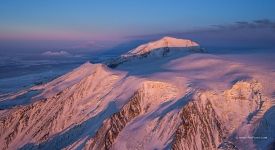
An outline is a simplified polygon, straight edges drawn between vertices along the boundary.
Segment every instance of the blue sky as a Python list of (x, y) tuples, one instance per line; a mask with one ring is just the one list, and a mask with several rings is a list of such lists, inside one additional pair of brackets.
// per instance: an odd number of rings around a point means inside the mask
[(0, 0), (0, 40), (5, 41), (30, 41), (34, 40), (47, 41), (51, 40), (60, 41), (82, 41), (93, 41), (116, 40), (131, 36), (167, 33), (186, 32), (210, 27), (213, 25), (222, 25), (231, 24), (240, 21), (249, 21), (265, 19), (270, 20), (275, 20), (274, 10), (275, 4), (275, 0), (266, 0), (262, 1), (256, 0), (209, 0), (205, 1), (199, 0), (135, 0), (93, 0), (80, 0), (76, 1), (70, 0), (48, 0), (44, 1), (32, 0)]

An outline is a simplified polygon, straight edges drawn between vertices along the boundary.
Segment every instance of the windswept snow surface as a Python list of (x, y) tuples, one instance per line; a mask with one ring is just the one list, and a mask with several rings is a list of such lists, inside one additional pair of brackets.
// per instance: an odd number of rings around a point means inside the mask
[(150, 51), (162, 48), (170, 47), (173, 48), (190, 48), (199, 47), (199, 44), (190, 40), (184, 39), (179, 39), (171, 37), (163, 37), (162, 39), (155, 41), (151, 42), (141, 45), (134, 49), (128, 52), (127, 54), (123, 55), (124, 57), (140, 55), (150, 52)]
[[(273, 148), (275, 127), (273, 116), (274, 112), (275, 84), (275, 72), (260, 65), (254, 64), (248, 60), (236, 59), (222, 55), (215, 55), (208, 53), (182, 52), (179, 48), (180, 52), (162, 57), (146, 57), (142, 59), (137, 59), (118, 64), (114, 70), (103, 64), (93, 64), (88, 62), (66, 74), (46, 84), (35, 86), (24, 91), (38, 90), (42, 92), (32, 98), (31, 103), (24, 105), (17, 105), (0, 111), (0, 149), (120, 149), (224, 149), (228, 148), (235, 149), (264, 149)], [(164, 36), (161, 40), (142, 45), (123, 56), (142, 55), (150, 50), (168, 47), (180, 47), (183, 51), (191, 47), (198, 47), (198, 44), (189, 40), (182, 40)], [(16, 97), (25, 91), (9, 95), (11, 97)], [(9, 100), (2, 98), (2, 102)]]

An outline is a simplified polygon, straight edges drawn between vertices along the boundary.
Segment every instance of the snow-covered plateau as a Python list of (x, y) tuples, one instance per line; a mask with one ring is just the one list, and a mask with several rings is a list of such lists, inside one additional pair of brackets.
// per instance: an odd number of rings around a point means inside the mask
[(0, 102), (7, 102), (35, 91), (40, 91), (31, 97), (27, 104), (22, 104), (0, 109), (0, 149), (43, 149), (47, 150), (56, 149), (103, 149), (126, 150), (138, 149), (142, 150), (165, 149), (194, 150), (252, 150), (275, 149), (275, 71), (269, 68), (258, 65), (251, 65), (250, 61), (244, 61), (237, 57), (232, 58), (212, 54), (206, 51), (197, 43), (190, 40), (178, 39), (170, 37), (165, 37), (159, 40), (144, 44), (124, 54), (110, 62), (94, 64), (88, 62), (66, 74), (47, 83), (24, 89), (18, 92), (0, 96)]

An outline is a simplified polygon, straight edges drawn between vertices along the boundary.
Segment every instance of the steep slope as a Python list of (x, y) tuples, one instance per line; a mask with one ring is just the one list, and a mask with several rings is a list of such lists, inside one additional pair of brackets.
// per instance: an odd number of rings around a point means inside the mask
[(259, 124), (257, 128), (256, 128), (253, 136), (258, 138), (255, 138), (254, 142), (256, 145), (257, 149), (271, 149), (269, 150), (275, 149), (275, 142), (274, 138), (275, 132), (275, 121), (274, 123), (275, 115), (275, 104), (273, 104), (273, 106), (267, 111), (263, 111), (265, 112), (263, 118), (264, 119), (261, 119)]
[[(250, 117), (254, 117), (252, 115), (257, 115), (258, 110), (260, 110), (262, 100), (263, 97), (260, 96), (261, 86), (258, 82), (253, 81), (251, 82), (239, 82), (234, 85), (231, 89), (227, 90), (223, 93), (203, 92), (199, 93), (197, 97), (183, 108), (180, 115), (183, 122), (181, 126), (177, 129), (172, 145), (172, 149), (210, 149), (225, 148), (225, 143), (231, 143), (232, 149), (236, 148), (243, 149), (255, 149), (252, 139), (250, 145), (241, 144), (235, 139), (239, 137), (252, 136), (254, 132), (242, 134), (239, 129), (244, 127), (247, 124), (249, 124)], [(268, 100), (264, 101), (268, 103)]]
[[(143, 105), (144, 101), (149, 101), (142, 96), (141, 91), (136, 92), (128, 103), (117, 113), (113, 115), (108, 119), (104, 121), (103, 126), (99, 129), (97, 133), (86, 145), (86, 149), (163, 149), (167, 148), (176, 149), (213, 149), (222, 148), (223, 143), (234, 143), (235, 130), (241, 127), (243, 123), (247, 123), (247, 119), (250, 115), (250, 113), (258, 110), (260, 106), (259, 92), (262, 90), (259, 87), (260, 83), (254, 82), (238, 82), (230, 89), (222, 93), (216, 93), (213, 91), (204, 91), (188, 93), (180, 100), (169, 100), (169, 97), (163, 98), (163, 105), (154, 106), (150, 105)], [(242, 144), (233, 147), (244, 148)], [(158, 98), (154, 95), (153, 99)], [(170, 95), (170, 92), (165, 95)], [(220, 103), (221, 100), (225, 103)], [(252, 133), (245, 136), (254, 134)], [(161, 97), (157, 99), (161, 100)]]
[(145, 55), (158, 49), (164, 49), (164, 51), (162, 51), (162, 55), (164, 55), (168, 52), (169, 48), (180, 48), (184, 49), (184, 48), (188, 49), (189, 48), (194, 50), (199, 48), (199, 44), (190, 40), (184, 39), (179, 39), (171, 37), (164, 37), (161, 39), (156, 41), (150, 42), (146, 44), (141, 45), (134, 49), (123, 55), (122, 55), (123, 57), (138, 56)]
[[(102, 67), (102, 70), (108, 70), (108, 68), (100, 64), (92, 64), (88, 62), (87, 62), (70, 72), (52, 81), (45, 84), (32, 87), (28, 89), (25, 89), (16, 93), (11, 93), (6, 95), (5, 97), (1, 97), (0, 101), (2, 101), (10, 99), (14, 99), (14, 98), (24, 94), (32, 90), (44, 90), (44, 93), (46, 93), (50, 96), (54, 95), (70, 86), (71, 86), (79, 82), (80, 82), (80, 80), (88, 76), (94, 72), (94, 70), (96, 70), (100, 71), (100, 67)], [(43, 94), (43, 96), (47, 96), (45, 95)]]
[(137, 91), (135, 93), (131, 98), (127, 104), (123, 106), (119, 112), (112, 115), (112, 117), (104, 121), (103, 125), (98, 131), (94, 138), (85, 145), (89, 149), (110, 149), (112, 145), (116, 140), (117, 136), (122, 132), (128, 123), (135, 120), (139, 116), (144, 116), (161, 105), (174, 99), (177, 97), (178, 91), (175, 86), (165, 83), (148, 81), (143, 83), (143, 86)]
[[(73, 125), (80, 124), (106, 108), (109, 100), (107, 97), (109, 93), (111, 93), (118, 82), (123, 79), (124, 75), (123, 73), (109, 71), (104, 65), (98, 64), (88, 64), (88, 63), (76, 70), (44, 86), (47, 87), (39, 97), (44, 97), (43, 99), (26, 106), (16, 107), (2, 114), (0, 119), (1, 121), (0, 127), (1, 135), (1, 149), (5, 149), (7, 148), (12, 149), (20, 147), (27, 143), (39, 143), (60, 132), (68, 129)], [(78, 76), (79, 73), (83, 73), (83, 75)]]

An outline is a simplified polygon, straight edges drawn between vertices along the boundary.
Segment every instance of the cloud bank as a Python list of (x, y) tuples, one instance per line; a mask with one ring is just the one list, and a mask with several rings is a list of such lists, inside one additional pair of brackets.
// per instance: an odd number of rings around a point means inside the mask
[(233, 23), (235, 24), (229, 25), (215, 25), (213, 26), (219, 28), (217, 29), (226, 30), (230, 30), (235, 29), (233, 30), (248, 29), (270, 29), (275, 31), (275, 22), (267, 19), (263, 19), (261, 20), (255, 20), (250, 22), (244, 21), (240, 21)]
[(72, 56), (69, 52), (61, 50), (62, 51), (47, 51), (41, 54), (44, 56), (60, 56), (65, 57)]
[(240, 21), (230, 24), (218, 25), (214, 25), (206, 27), (191, 31), (176, 32), (172, 33), (168, 33), (149, 35), (142, 35), (129, 37), (127, 38), (134, 39), (146, 39), (148, 40), (157, 39), (163, 36), (167, 36), (167, 35), (176, 37), (181, 38), (186, 38), (191, 39), (198, 42), (203, 46), (216, 47), (236, 47), (259, 48), (275, 48), (275, 21), (270, 20), (266, 19), (260, 19), (262, 20), (246, 21)]

